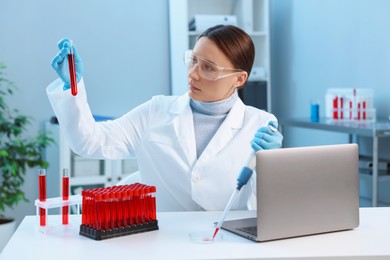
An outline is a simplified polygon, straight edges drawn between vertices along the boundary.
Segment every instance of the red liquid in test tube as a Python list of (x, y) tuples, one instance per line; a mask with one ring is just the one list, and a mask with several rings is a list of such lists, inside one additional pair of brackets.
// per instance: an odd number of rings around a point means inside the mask
[(112, 197), (113, 199), (111, 203), (112, 203), (113, 217), (113, 227), (116, 228), (118, 227), (119, 212), (118, 211), (118, 196), (117, 192), (116, 187), (113, 187), (111, 191)]
[(109, 199), (109, 195), (107, 190), (103, 193), (104, 209), (104, 225), (103, 229), (109, 229), (111, 220), (110, 210)]
[(362, 103), (358, 102), (358, 115), (357, 119), (360, 120), (361, 118), (361, 104)]
[(123, 202), (124, 209), (124, 213), (125, 223), (123, 223), (127, 226), (130, 225), (130, 210), (128, 206), (129, 204), (129, 200), (130, 198), (128, 188), (126, 187), (123, 193), (124, 193), (124, 198), (125, 198)]
[[(63, 201), (68, 201), (69, 199), (69, 169), (63, 169), (62, 182), (62, 197)], [(69, 222), (69, 206), (63, 206), (62, 209), (62, 224), (68, 224)]]
[(150, 191), (151, 193), (151, 188), (147, 186), (145, 188), (144, 200), (145, 198), (145, 205), (146, 211), (145, 220), (146, 222), (150, 222), (151, 220), (151, 203), (150, 198), (151, 196)]
[(87, 227), (88, 223), (88, 206), (89, 200), (88, 195), (89, 197), (89, 191), (87, 190), (83, 190), (82, 193), (83, 198), (82, 205), (82, 224), (86, 225)]
[(84, 190), (82, 190), (82, 203), (83, 207), (82, 211), (83, 209), (82, 214), (82, 224), (85, 225), (86, 225), (86, 217), (85, 210), (87, 203), (86, 193), (88, 193)]
[(144, 189), (143, 185), (140, 185), (139, 187), (140, 197), (140, 201), (139, 199), (140, 205), (140, 221), (141, 223), (145, 222), (145, 204), (144, 193)]
[(352, 119), (353, 118), (352, 113), (353, 109), (352, 105), (352, 101), (349, 102), (350, 112), (350, 117), (348, 118)]
[(363, 118), (365, 121), (366, 117), (366, 101), (363, 101), (362, 106), (363, 104)]
[(93, 226), (93, 218), (94, 200), (94, 195), (95, 189), (91, 189), (93, 190), (88, 191), (87, 196), (87, 206), (85, 210), (86, 210), (86, 214), (87, 214), (86, 218), (87, 224), (90, 228), (91, 227)]
[(121, 199), (120, 197), (120, 193), (116, 186), (113, 192), (114, 196), (114, 210), (116, 214), (115, 224), (114, 222), (114, 224), (116, 228), (120, 227), (121, 220), (122, 214), (122, 212), (120, 206)]
[(96, 202), (97, 208), (96, 215), (96, 222), (97, 226), (96, 228), (97, 230), (101, 230), (103, 228), (104, 218), (104, 214), (103, 197), (102, 192), (99, 192), (96, 197)]
[[(39, 185), (39, 201), (44, 202), (46, 201), (46, 171), (45, 169), (41, 169), (38, 171), (38, 175), (39, 181), (38, 179)], [(46, 226), (46, 209), (42, 208), (39, 208), (40, 220), (40, 226)]]
[(91, 196), (90, 211), (90, 224), (92, 228), (97, 229), (98, 225), (98, 218), (99, 212), (98, 214), (99, 206), (99, 202), (98, 204), (99, 198), (99, 191), (98, 189), (94, 189), (92, 192)]
[(336, 96), (333, 100), (333, 119), (338, 119), (338, 97)]
[(138, 224), (140, 223), (140, 219), (139, 217), (140, 213), (139, 200), (139, 192), (134, 185), (133, 190), (133, 198), (134, 216), (134, 224)]
[(133, 225), (135, 223), (134, 216), (134, 198), (133, 191), (131, 187), (128, 187), (127, 193), (128, 199), (127, 203), (128, 213), (128, 221), (129, 225)]
[(101, 227), (101, 229), (108, 229), (109, 216), (107, 206), (107, 201), (108, 199), (106, 190), (101, 188), (98, 190), (97, 199), (97, 212), (94, 214), (98, 214), (97, 219), (98, 222)]
[(83, 207), (83, 215), (85, 212), (86, 217), (85, 218), (87, 227), (88, 226), (90, 226), (90, 213), (91, 197), (92, 191), (86, 191), (86, 193), (85, 193), (87, 197), (86, 202), (85, 206), (84, 204)]
[(71, 41), (70, 46), (70, 53), (68, 54), (68, 58), (69, 70), (70, 78), (71, 92), (73, 96), (76, 96), (78, 91), (77, 88), (76, 68), (75, 63), (73, 49), (73, 45)]
[[(157, 218), (156, 213), (156, 197), (153, 195), (151, 196), (152, 200), (152, 219), (154, 222)], [(152, 193), (155, 193), (156, 191), (156, 187), (154, 186), (152, 186)]]
[(140, 186), (138, 186), (139, 198), (138, 203), (139, 201), (139, 223), (143, 223), (144, 221), (144, 207), (143, 203), (144, 205), (143, 192), (143, 188), (140, 184)]
[(127, 194), (126, 187), (124, 186), (120, 186), (119, 191), (120, 201), (119, 205), (119, 209), (121, 216), (121, 217), (120, 221), (122, 226), (126, 226), (127, 224)]
[(127, 193), (125, 188), (123, 187), (121, 190), (121, 199), (122, 197), (121, 205), (122, 217), (122, 225), (127, 227), (128, 223), (127, 204)]
[(99, 189), (95, 190), (95, 191), (93, 195), (93, 205), (94, 205), (92, 213), (92, 220), (93, 228), (99, 230), (100, 228), (99, 219), (100, 211), (99, 207), (100, 205), (99, 201), (100, 193), (101, 190)]

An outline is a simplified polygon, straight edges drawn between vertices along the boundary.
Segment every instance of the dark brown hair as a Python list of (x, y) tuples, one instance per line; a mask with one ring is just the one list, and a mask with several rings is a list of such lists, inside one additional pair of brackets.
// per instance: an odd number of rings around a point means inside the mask
[(217, 46), (225, 55), (231, 62), (236, 69), (241, 69), (247, 72), (249, 77), (253, 65), (255, 54), (255, 48), (253, 42), (251, 38), (245, 31), (238, 27), (231, 25), (217, 25), (210, 28), (203, 32), (198, 38), (199, 39), (202, 37), (206, 37), (215, 43)]

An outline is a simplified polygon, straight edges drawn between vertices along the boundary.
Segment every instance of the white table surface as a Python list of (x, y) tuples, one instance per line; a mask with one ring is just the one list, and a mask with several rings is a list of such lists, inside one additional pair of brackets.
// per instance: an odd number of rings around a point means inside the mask
[[(65, 228), (61, 225), (49, 227), (45, 234), (37, 229), (35, 216), (26, 216), (0, 255), (0, 260), (25, 259), (84, 259), (105, 259), (109, 260), (124, 259), (234, 259), (358, 259), (390, 259), (390, 208), (360, 208), (360, 226), (353, 230), (295, 238), (259, 243), (253, 242), (223, 230), (222, 229), (223, 239), (210, 244), (193, 243), (189, 237), (190, 232), (214, 230), (213, 223), (218, 220), (221, 212), (181, 212), (157, 213), (160, 230), (97, 241), (79, 235), (80, 216), (71, 216), (71, 224)], [(229, 214), (228, 219), (253, 216), (255, 212), (247, 211), (234, 211)], [(55, 222), (60, 223), (61, 216), (48, 216), (48, 222), (51, 226)]]

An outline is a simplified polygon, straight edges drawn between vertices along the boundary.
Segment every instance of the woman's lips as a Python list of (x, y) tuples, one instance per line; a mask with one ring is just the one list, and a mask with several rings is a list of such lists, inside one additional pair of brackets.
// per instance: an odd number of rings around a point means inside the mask
[(189, 87), (191, 91), (200, 91), (200, 89), (196, 87), (192, 84), (190, 82)]

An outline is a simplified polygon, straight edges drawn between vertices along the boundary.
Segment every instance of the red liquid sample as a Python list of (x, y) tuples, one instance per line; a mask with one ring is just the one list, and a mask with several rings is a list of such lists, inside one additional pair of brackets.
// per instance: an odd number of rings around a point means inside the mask
[(73, 96), (76, 96), (77, 94), (77, 87), (76, 70), (74, 58), (74, 54), (68, 54), (68, 58), (69, 68), (70, 78), (71, 92)]
[[(119, 228), (131, 226), (134, 228), (134, 225), (148, 223), (156, 220), (156, 198), (151, 194), (157, 191), (155, 186), (150, 187), (142, 184), (137, 183), (130, 185), (91, 189), (82, 191), (83, 200), (82, 223), (85, 227), (96, 230), (101, 230), (118, 229), (114, 232), (122, 232)], [(208, 241), (212, 241), (210, 237)]]
[(352, 110), (353, 112), (352, 107), (352, 101), (350, 101), (350, 106), (349, 104), (350, 110), (350, 117), (348, 118), (352, 119), (353, 115), (352, 117)]
[[(46, 175), (39, 175), (39, 200), (42, 202), (46, 201)], [(39, 208), (40, 218), (40, 226), (46, 226), (46, 209), (43, 208)]]
[(83, 207), (82, 218), (82, 224), (85, 225), (87, 224), (86, 218), (87, 214), (86, 216), (85, 210), (84, 210), (87, 204), (87, 192), (84, 190), (82, 190), (82, 203)]
[(362, 103), (358, 102), (358, 118), (356, 119), (360, 120), (361, 118), (361, 104)]
[[(63, 177), (62, 180), (62, 197), (64, 201), (70, 200), (69, 199), (69, 177)], [(69, 206), (63, 206), (62, 209), (62, 224), (68, 224), (69, 222)]]
[(219, 228), (216, 228), (212, 238), (213, 241), (214, 239), (217, 234), (219, 230)]
[(338, 97), (336, 96), (333, 100), (333, 119), (338, 119)]
[(366, 119), (366, 103), (367, 102), (363, 101), (363, 119)]

